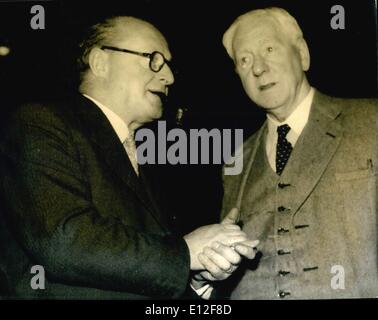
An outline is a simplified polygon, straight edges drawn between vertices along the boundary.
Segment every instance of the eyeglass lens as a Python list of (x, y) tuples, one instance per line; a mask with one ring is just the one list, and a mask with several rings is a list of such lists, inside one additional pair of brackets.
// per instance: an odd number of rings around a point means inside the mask
[(150, 64), (152, 70), (156, 72), (160, 71), (163, 66), (165, 63), (164, 58), (161, 53), (158, 52), (154, 52), (151, 57)]

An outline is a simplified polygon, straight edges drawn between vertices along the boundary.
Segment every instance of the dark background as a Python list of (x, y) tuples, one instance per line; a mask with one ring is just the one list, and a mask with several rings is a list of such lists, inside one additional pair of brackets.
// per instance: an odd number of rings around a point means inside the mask
[[(74, 91), (77, 86), (75, 67), (76, 46), (85, 27), (108, 15), (133, 15), (150, 21), (160, 29), (167, 39), (177, 67), (176, 82), (171, 91), (171, 96), (166, 105), (166, 113), (164, 119), (168, 120), (169, 127), (175, 127), (174, 117), (177, 106), (188, 108), (181, 125), (186, 131), (190, 128), (243, 128), (245, 139), (259, 127), (265, 117), (245, 95), (221, 42), (223, 33), (237, 16), (255, 8), (275, 5), (287, 9), (297, 20), (303, 31), (311, 52), (311, 68), (308, 75), (311, 84), (324, 93), (344, 97), (378, 97), (377, 70), (377, 32), (375, 4), (373, 0), (349, 1), (305, 1), (301, 0), (281, 1), (253, 0), (191, 1), (146, 0), (138, 1), (101, 1), (96, 3), (89, 1), (0, 1), (0, 44), (7, 44), (11, 49), (11, 55), (0, 58), (0, 73), (1, 111), (5, 115), (12, 110), (15, 104), (33, 100), (57, 99)], [(199, 225), (217, 221), (220, 209), (222, 194), (220, 165), (156, 165), (149, 166), (161, 205), (171, 215), (173, 227), (184, 233)], [(45, 8), (46, 20), (46, 30), (33, 30), (30, 26), (30, 8), (35, 4), (41, 4)], [(346, 14), (346, 30), (334, 30), (330, 27), (331, 7), (336, 4), (344, 6)]]

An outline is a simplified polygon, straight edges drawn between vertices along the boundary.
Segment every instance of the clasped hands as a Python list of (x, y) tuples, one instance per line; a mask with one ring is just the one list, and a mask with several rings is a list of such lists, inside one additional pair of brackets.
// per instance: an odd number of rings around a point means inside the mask
[(259, 242), (258, 240), (249, 240), (245, 234), (236, 223), (238, 215), (238, 208), (233, 208), (223, 220), (220, 224), (209, 225), (201, 227), (188, 234), (184, 238), (188, 245), (190, 253), (191, 263), (191, 270), (195, 272), (191, 282), (192, 286), (196, 289), (201, 287), (209, 281), (225, 280), (237, 269), (243, 257), (252, 260), (255, 256), (255, 248)]

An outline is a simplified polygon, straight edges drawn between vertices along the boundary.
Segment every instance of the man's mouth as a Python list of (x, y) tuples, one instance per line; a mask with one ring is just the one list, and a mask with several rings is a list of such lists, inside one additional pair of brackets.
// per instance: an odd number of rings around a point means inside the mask
[(260, 91), (264, 91), (269, 89), (276, 85), (276, 83), (274, 82), (270, 83), (264, 85), (260, 85), (259, 88)]
[(151, 93), (159, 97), (162, 102), (164, 102), (167, 98), (167, 96), (165, 92), (156, 90), (147, 90)]

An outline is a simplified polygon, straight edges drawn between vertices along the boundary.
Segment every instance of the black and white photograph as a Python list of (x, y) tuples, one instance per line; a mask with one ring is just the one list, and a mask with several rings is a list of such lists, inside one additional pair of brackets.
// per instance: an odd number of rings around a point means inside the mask
[[(182, 318), (207, 314), (232, 315), (232, 301), (378, 299), (378, 58), (377, 1), (226, 0), (221, 2), (152, 0), (90, 1), (49, 0), (45, 1), (0, 1), (0, 300), (148, 300), (143, 315)], [(191, 301), (191, 307), (161, 308), (151, 302)], [(207, 309), (200, 307), (204, 302), (213, 304)]]

